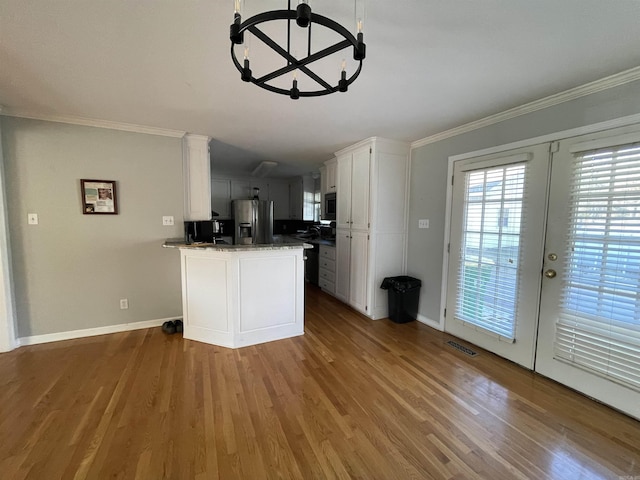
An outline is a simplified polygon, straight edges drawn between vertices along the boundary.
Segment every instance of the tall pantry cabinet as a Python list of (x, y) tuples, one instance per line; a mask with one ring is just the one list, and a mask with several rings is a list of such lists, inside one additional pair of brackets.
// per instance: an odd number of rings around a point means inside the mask
[(407, 231), (409, 145), (401, 142), (375, 137), (337, 152), (336, 287), (336, 296), (357, 310), (373, 319), (388, 317), (387, 292), (379, 288), (384, 277), (401, 275), (406, 272), (405, 254)]

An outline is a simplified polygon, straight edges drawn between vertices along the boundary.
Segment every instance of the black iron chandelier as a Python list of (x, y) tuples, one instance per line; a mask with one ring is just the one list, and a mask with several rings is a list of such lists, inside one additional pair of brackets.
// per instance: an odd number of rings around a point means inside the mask
[[(357, 23), (357, 37), (349, 32), (345, 27), (326, 17), (312, 12), (307, 0), (301, 0), (294, 11), (291, 7), (291, 0), (288, 0), (288, 9), (269, 11), (255, 15), (242, 22), (240, 5), (242, 0), (235, 0), (234, 22), (230, 25), (231, 57), (243, 80), (275, 93), (286, 95), (293, 99), (326, 95), (337, 92), (346, 92), (359, 75), (362, 68), (362, 62), (366, 55), (366, 46), (363, 41), (362, 24), (361, 19)], [(257, 78), (253, 76), (246, 47), (243, 64), (238, 59), (235, 52), (235, 45), (242, 45), (245, 40), (245, 32), (249, 32), (283, 58), (285, 65)], [(357, 63), (357, 70), (348, 78), (344, 59), (338, 82), (334, 85), (313, 72), (308, 66), (312, 63), (345, 49), (353, 48), (353, 58)], [(314, 24), (320, 25), (338, 34), (342, 40), (312, 54), (312, 28)], [(307, 30), (307, 56), (299, 59), (291, 53), (291, 30), (293, 19), (297, 26)], [(286, 48), (277, 43), (260, 29), (262, 23), (286, 20), (287, 30), (286, 35), (287, 43)], [(299, 90), (295, 71), (300, 71), (312, 79), (319, 86), (317, 90)], [(269, 82), (291, 72), (295, 74), (290, 89), (281, 88)]]

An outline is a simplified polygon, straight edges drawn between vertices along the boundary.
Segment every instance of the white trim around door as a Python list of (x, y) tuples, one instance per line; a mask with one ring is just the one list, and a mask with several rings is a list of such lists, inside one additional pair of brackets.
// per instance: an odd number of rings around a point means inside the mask
[(12, 280), (10, 247), (5, 187), (4, 174), (4, 163), (2, 151), (2, 146), (0, 141), (0, 352), (6, 352), (14, 349), (18, 346), (16, 338), (16, 319)]

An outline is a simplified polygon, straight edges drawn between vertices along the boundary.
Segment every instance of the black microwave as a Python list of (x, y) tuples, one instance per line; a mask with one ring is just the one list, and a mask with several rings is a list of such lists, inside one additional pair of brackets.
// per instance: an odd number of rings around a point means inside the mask
[(324, 209), (322, 213), (322, 220), (331, 220), (336, 221), (337, 206), (336, 197), (336, 193), (326, 193), (325, 196), (324, 205)]

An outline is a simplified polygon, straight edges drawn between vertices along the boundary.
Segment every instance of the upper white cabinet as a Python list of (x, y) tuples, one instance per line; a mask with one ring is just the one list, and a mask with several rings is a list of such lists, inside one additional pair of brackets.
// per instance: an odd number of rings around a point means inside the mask
[(338, 170), (337, 189), (337, 228), (349, 228), (359, 230), (365, 230), (369, 228), (369, 204), (370, 184), (369, 180), (372, 148), (368, 146), (364, 146), (353, 151), (340, 156), (337, 161)]
[(301, 177), (297, 177), (289, 182), (290, 210), (290, 219), (301, 220), (303, 219), (303, 185)]
[(184, 221), (191, 221), (210, 220), (212, 208), (211, 201), (211, 182), (210, 165), (209, 144), (210, 138), (206, 136), (188, 134), (183, 137), (183, 166), (184, 192)]
[(289, 219), (290, 211), (289, 185), (287, 181), (281, 180), (269, 180), (269, 194), (268, 199), (273, 201), (274, 220), (285, 220)]
[(237, 180), (233, 179), (235, 180), (231, 180), (231, 200), (247, 199), (252, 198), (252, 186), (250, 180)]
[(229, 219), (233, 217), (231, 205), (232, 200), (253, 198), (255, 192), (254, 188), (259, 188), (259, 198), (262, 200), (270, 200), (274, 202), (274, 220), (286, 220), (290, 218), (290, 203), (289, 180), (273, 179), (262, 178), (258, 179), (249, 177), (235, 178), (221, 177), (219, 176), (212, 179), (211, 183), (212, 187), (211, 202), (211, 209), (219, 213), (219, 219)]
[(323, 195), (328, 192), (327, 191), (327, 172), (326, 174), (327, 169), (326, 165), (324, 165), (318, 170), (320, 171), (321, 181), (321, 194)]
[(306, 175), (292, 179), (289, 184), (290, 200), (290, 219), (310, 221), (314, 221), (315, 197), (315, 189), (314, 180), (311, 175)]
[(388, 315), (387, 292), (379, 288), (384, 277), (401, 275), (406, 272), (405, 256), (407, 229), (407, 197), (409, 144), (378, 138), (372, 138), (336, 153), (337, 161), (336, 296), (372, 319), (384, 318)]
[(212, 188), (211, 207), (213, 211), (217, 212), (219, 216), (215, 218), (224, 219), (229, 219), (232, 215), (230, 206), (231, 196), (231, 184), (230, 180), (224, 179), (212, 179)]
[(326, 181), (325, 188), (321, 191), (324, 193), (337, 192), (337, 161), (335, 158), (325, 162), (326, 172)]

